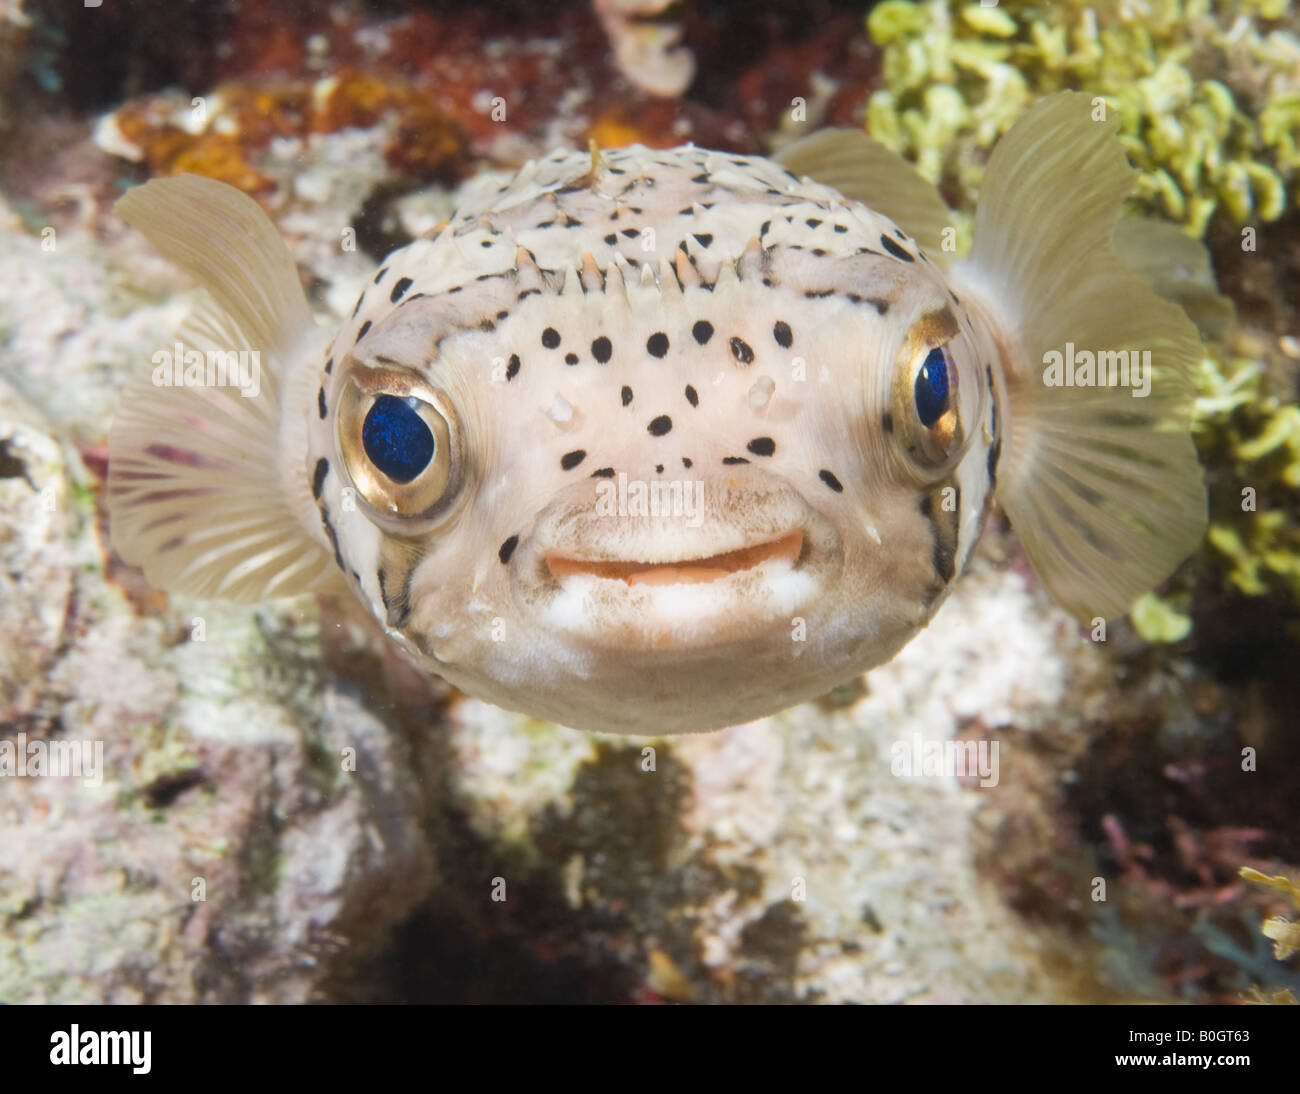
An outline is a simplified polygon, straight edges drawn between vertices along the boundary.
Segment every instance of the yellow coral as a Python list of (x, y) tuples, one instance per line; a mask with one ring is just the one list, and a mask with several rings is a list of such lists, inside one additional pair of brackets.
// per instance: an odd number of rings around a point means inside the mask
[[(1100, 94), (1120, 115), (1126, 148), (1142, 175), (1137, 191), (1137, 204), (1183, 223), (1189, 233), (1199, 236), (1218, 209), (1236, 221), (1277, 219), (1286, 209), (1286, 189), (1300, 171), (1300, 98), (1294, 86), (1300, 43), (1286, 28), (1264, 33), (1250, 18), (1280, 19), (1289, 14), (1281, 0), (1243, 4), (1229, 0), (1146, 0), (1140, 3), (1091, 3), (1081, 0), (1049, 5), (1030, 0), (1006, 0), (996, 8), (939, 0), (885, 0), (866, 19), (870, 35), (883, 49), (884, 88), (868, 103), (867, 128), (878, 139), (913, 159), (924, 174), (958, 194), (960, 204), (969, 205), (978, 189), (984, 154), (1036, 98), (1067, 86)], [(951, 97), (936, 98), (938, 87), (951, 91)]]

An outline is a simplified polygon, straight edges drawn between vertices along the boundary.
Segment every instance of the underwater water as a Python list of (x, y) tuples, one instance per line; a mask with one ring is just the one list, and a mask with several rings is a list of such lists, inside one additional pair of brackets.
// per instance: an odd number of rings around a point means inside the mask
[[(1125, 0), (1116, 3), (568, 0), (482, 4), (385, 0), (84, 3), (0, 1), (0, 1001), (53, 1002), (1236, 1003), (1300, 998), (1300, 732), (1300, 14), (1277, 0)], [(1115, 238), (1192, 339), (1166, 424), (1128, 421), (1116, 494), (1149, 475), (1146, 509), (1096, 507), (1119, 542), (1141, 545), (1084, 584), (1116, 611), (1079, 613), (1051, 503), (1024, 501), (1095, 409), (1058, 385), (1010, 381), (899, 316), (923, 276), (953, 296), (971, 346), (1000, 352), (1073, 289), (1045, 282), (1080, 253), (1088, 210), (1013, 308), (1019, 325), (998, 327), (946, 257), (984, 261), (977, 209), (997, 206), (992, 150), (1041, 100), (1082, 91), (1134, 169)], [(249, 408), (307, 391), (305, 435), (268, 410), (214, 454), (199, 383), (156, 374), (202, 294), (196, 272), (158, 242), (168, 231), (218, 239), (197, 207), (162, 228), (114, 203), (146, 182), (189, 174), (227, 183), (262, 210), (286, 245), (320, 343), (309, 386), (289, 384), (270, 350)], [(540, 618), (518, 590), (537, 548), (533, 512), (603, 467), (594, 442), (558, 439), (571, 426), (626, 450), (620, 423), (661, 397), (657, 375), (672, 376), (673, 417), (635, 417), (635, 445), (663, 442), (700, 480), (749, 484), (778, 467), (814, 514), (799, 539), (706, 537), (722, 509), (703, 507), (692, 552), (636, 559), (639, 587), (612, 548), (576, 561), (578, 595)], [(735, 207), (752, 157), (775, 156), (826, 126), (861, 131), (913, 166), (945, 208), (932, 264), (908, 203), (861, 212), (881, 246), (854, 268), (832, 222), (777, 231), (773, 268), (797, 310), (779, 315), (727, 283), (712, 260), (741, 265), (752, 229)], [(581, 224), (586, 196), (525, 240), (489, 198), (529, 161), (569, 149), (601, 179), (628, 145), (645, 145), (643, 206), (680, 196), (654, 243)], [(442, 411), (399, 383), (348, 395), (359, 340), (420, 292), (429, 313), (386, 354), (467, 330), (504, 363), (518, 323), (548, 352)], [(838, 333), (810, 356), (834, 373), (833, 394), (799, 396), (820, 427), (800, 431), (781, 416), (799, 382), (766, 367), (836, 293), (852, 292), (881, 330), (882, 355)], [(618, 250), (639, 357), (611, 381), (606, 418), (574, 392), (603, 366), (593, 293), (609, 291)], [(733, 642), (750, 602), (714, 588), (805, 562), (825, 543), (852, 579), (787, 612), (803, 586), (772, 579), (765, 621)], [(255, 529), (302, 561), (299, 595), (224, 598), (254, 548), (204, 554)], [(451, 306), (451, 290), (500, 273), (491, 246), (525, 242), (548, 298)], [(903, 434), (942, 463), (966, 453), (953, 519), (898, 468)], [(709, 299), (708, 325), (658, 331), (636, 290), (667, 285), (676, 269), (684, 301)], [(592, 617), (610, 581), (644, 592), (637, 608), (574, 655), (564, 630)], [(149, 448), (185, 477), (111, 505), (110, 475)], [(1008, 201), (991, 234), (1012, 241), (1072, 205)], [(451, 487), (424, 479), (453, 450), (464, 527), (420, 522)], [(708, 196), (660, 151), (690, 144), (720, 153)], [(1151, 464), (1171, 430), (1200, 465), (1167, 488)], [(567, 238), (602, 268), (548, 281), (547, 255)], [(1152, 220), (1181, 229), (1183, 247), (1120, 243)], [(854, 415), (879, 388), (921, 424)], [(275, 283), (245, 273), (250, 317), (276, 312)], [(370, 517), (362, 532), (340, 522), (345, 472)], [(924, 346), (899, 389), (893, 351), (913, 332)], [(143, 422), (125, 451), (109, 433), (125, 413)], [(451, 682), (407, 654), (443, 650)], [(1130, 419), (1166, 397), (1159, 357), (1150, 402), (1134, 399)], [(420, 262), (385, 258), (417, 238), (431, 241)], [(390, 581), (406, 565), (408, 605), (397, 610)], [(637, 632), (639, 611), (664, 611), (662, 628)], [(1023, 439), (1040, 419), (1057, 448)], [(856, 175), (823, 179), (855, 198)]]

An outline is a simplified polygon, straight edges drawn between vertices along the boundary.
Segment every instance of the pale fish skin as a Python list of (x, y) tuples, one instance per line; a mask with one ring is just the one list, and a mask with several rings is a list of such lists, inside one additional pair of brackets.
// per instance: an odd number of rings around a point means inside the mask
[[(1046, 587), (1078, 619), (1114, 616), (1170, 573), (1203, 535), (1206, 499), (1185, 416), (1200, 341), (1187, 317), (1117, 255), (1116, 217), (1132, 177), (1112, 130), (1087, 97), (1066, 92), (1041, 103), (1002, 142), (990, 163), (970, 256), (953, 265), (940, 244), (946, 210), (931, 186), (864, 134), (827, 130), (771, 159), (686, 148), (562, 152), (528, 165), (509, 182), (475, 185), (450, 223), (388, 257), (332, 340), (313, 323), (287, 251), (255, 203), (219, 183), (193, 178), (152, 182), (124, 197), (119, 210), (216, 298), (182, 334), (190, 345), (260, 349), (266, 372), (256, 399), (223, 389), (133, 387), (111, 434), (109, 501), (114, 545), (163, 589), (247, 601), (350, 587), (412, 659), (470, 694), (512, 710), (586, 730), (658, 735), (711, 729), (755, 719), (817, 695), (891, 658), (932, 618), (966, 565), (997, 492)], [(1152, 392), (1045, 386), (1041, 361), (1066, 345), (1153, 351)], [(617, 506), (654, 484), (681, 507), (656, 517)]]

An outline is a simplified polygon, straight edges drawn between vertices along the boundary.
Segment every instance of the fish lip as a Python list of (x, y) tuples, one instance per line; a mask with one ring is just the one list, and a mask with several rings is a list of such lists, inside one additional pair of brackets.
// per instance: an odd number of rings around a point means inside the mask
[(735, 549), (710, 555), (667, 560), (635, 559), (585, 558), (553, 550), (545, 553), (544, 562), (550, 578), (558, 584), (574, 577), (591, 578), (608, 582), (621, 582), (629, 588), (641, 586), (696, 585), (732, 580), (752, 573), (766, 564), (785, 560), (793, 570), (799, 568), (809, 548), (809, 536), (805, 526), (797, 525), (775, 536), (769, 536)]

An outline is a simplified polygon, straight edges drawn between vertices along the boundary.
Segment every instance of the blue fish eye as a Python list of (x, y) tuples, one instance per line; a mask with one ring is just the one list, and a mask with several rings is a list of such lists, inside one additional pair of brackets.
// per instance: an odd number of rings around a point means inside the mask
[(362, 442), (366, 455), (377, 469), (394, 482), (404, 484), (413, 480), (427, 468), (434, 456), (435, 440), (432, 432), (417, 410), (421, 402), (413, 397), (403, 398), (391, 395), (380, 395), (367, 414), (362, 427)]
[(949, 403), (949, 383), (948, 379), (949, 359), (944, 347), (936, 347), (929, 352), (916, 376), (914, 387), (914, 396), (917, 413), (922, 424), (928, 428), (932, 427), (947, 410)]

